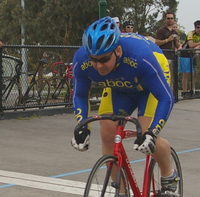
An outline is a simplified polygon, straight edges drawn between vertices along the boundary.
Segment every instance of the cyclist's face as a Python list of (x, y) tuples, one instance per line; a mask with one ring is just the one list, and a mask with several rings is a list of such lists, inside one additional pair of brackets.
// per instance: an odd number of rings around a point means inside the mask
[(125, 28), (125, 32), (129, 33), (133, 33), (133, 28), (135, 28), (131, 25), (127, 25)]
[[(94, 56), (90, 56), (90, 58), (92, 62), (93, 67), (97, 70), (100, 75), (104, 76), (111, 72), (114, 68), (116, 63), (116, 57), (114, 51), (110, 52), (104, 55)], [(119, 50), (117, 46), (117, 49), (115, 51), (117, 56), (119, 56), (118, 52)]]

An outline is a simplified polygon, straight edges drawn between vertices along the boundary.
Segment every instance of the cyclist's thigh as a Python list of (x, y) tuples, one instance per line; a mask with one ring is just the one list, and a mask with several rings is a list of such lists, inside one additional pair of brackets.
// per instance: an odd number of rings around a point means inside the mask
[(126, 115), (131, 115), (134, 110), (136, 109), (137, 105), (136, 98), (134, 101), (134, 98), (130, 96), (130, 94), (119, 91), (109, 88), (105, 88), (102, 94), (101, 104), (100, 105), (99, 110), (99, 114), (110, 114), (114, 113)]
[(138, 98), (138, 116), (144, 116), (153, 118), (155, 114), (155, 111), (157, 107), (158, 102), (156, 98), (148, 91), (150, 90), (146, 90), (142, 92), (141, 92)]
[(142, 92), (141, 92), (138, 98), (138, 118), (140, 121), (142, 125), (142, 130), (144, 131), (150, 127), (151, 120), (154, 118), (156, 109), (157, 107), (158, 102), (156, 98), (148, 91), (150, 90), (146, 90)]

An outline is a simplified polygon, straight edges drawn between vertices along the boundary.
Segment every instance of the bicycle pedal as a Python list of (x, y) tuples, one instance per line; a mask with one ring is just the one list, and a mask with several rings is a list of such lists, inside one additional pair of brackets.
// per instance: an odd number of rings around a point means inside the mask
[(111, 182), (111, 186), (117, 189), (121, 188), (120, 187), (120, 184), (116, 182)]

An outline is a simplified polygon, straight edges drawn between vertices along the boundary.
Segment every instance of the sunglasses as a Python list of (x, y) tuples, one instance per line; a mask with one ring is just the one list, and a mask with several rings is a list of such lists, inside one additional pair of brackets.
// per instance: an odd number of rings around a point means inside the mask
[(165, 19), (169, 20), (173, 20), (175, 18), (172, 18), (174, 17), (170, 18), (169, 17)]
[(132, 28), (133, 28), (133, 26), (128, 26), (125, 28), (129, 28), (127, 29)]
[(108, 62), (111, 58), (111, 57), (114, 52), (113, 50), (110, 55), (102, 57), (103, 58), (97, 59), (89, 55), (90, 60), (96, 63), (99, 62), (100, 63), (104, 63)]
[(200, 26), (196, 26), (195, 28), (200, 29)]

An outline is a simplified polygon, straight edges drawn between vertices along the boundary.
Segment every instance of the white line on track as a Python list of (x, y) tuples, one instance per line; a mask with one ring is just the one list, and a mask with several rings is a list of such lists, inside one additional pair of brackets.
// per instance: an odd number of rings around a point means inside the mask
[(2, 183), (13, 184), (21, 186), (34, 188), (52, 191), (54, 191), (72, 194), (80, 195), (82, 196), (84, 192), (85, 187), (85, 183), (81, 182), (67, 180), (55, 178), (41, 176), (29, 174), (19, 173), (15, 172), (5, 171), (0, 170), (0, 182)]

